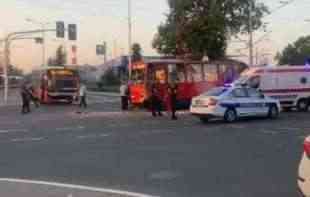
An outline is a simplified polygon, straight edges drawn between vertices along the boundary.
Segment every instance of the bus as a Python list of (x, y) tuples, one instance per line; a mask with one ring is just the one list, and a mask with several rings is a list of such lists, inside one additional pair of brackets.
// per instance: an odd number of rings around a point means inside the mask
[(150, 100), (151, 87), (155, 84), (158, 89), (160, 95), (166, 108), (169, 108), (168, 85), (172, 83), (176, 84), (178, 88), (177, 103), (177, 107), (184, 109), (189, 108), (192, 98), (216, 86), (221, 86), (232, 82), (239, 77), (242, 72), (247, 68), (246, 64), (232, 60), (227, 60), (210, 62), (202, 61), (188, 61), (177, 59), (159, 59), (155, 60), (149, 60), (133, 63), (131, 70), (131, 78), (129, 84), (130, 101), (133, 106), (142, 106), (146, 107), (149, 106)]
[(30, 76), (30, 82), (38, 99), (39, 99), (41, 103), (46, 103), (46, 104), (59, 101), (66, 101), (72, 103), (77, 96), (79, 88), (80, 82), (80, 78), (77, 70), (71, 68), (63, 67), (49, 67), (40, 69), (33, 71)]

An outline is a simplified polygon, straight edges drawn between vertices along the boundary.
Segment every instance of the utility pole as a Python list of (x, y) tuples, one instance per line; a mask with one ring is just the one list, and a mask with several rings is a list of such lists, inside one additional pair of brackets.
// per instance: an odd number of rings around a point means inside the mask
[(129, 48), (128, 55), (129, 77), (130, 78), (131, 78), (132, 70), (132, 15), (131, 0), (128, 0), (128, 42)]
[(254, 48), (253, 43), (253, 21), (252, 14), (254, 5), (254, 1), (252, 4), (250, 0), (249, 11), (249, 66), (253, 66), (253, 58), (254, 60), (253, 55), (253, 46)]

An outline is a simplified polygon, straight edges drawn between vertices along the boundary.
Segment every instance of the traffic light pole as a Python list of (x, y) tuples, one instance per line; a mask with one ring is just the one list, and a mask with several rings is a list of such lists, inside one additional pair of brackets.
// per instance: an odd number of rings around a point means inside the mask
[(4, 64), (3, 68), (4, 82), (4, 103), (7, 104), (8, 98), (9, 81), (8, 78), (8, 68), (10, 64), (10, 47), (11, 41), (15, 40), (24, 39), (28, 39), (22, 36), (26, 35), (33, 34), (44, 32), (57, 31), (54, 29), (48, 29), (46, 30), (37, 30), (27, 31), (15, 32), (8, 34), (4, 40)]

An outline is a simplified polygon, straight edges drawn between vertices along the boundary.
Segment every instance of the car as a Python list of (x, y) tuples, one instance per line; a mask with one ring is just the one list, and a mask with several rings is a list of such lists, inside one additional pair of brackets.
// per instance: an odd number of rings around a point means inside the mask
[(266, 96), (257, 89), (244, 86), (227, 86), (214, 88), (207, 92), (199, 96), (192, 99), (190, 110), (191, 114), (199, 117), (202, 122), (207, 122), (213, 118), (223, 118), (225, 121), (230, 123), (235, 121), (242, 117), (257, 116), (265, 116), (274, 119), (278, 117), (281, 110), (280, 102), (277, 100)]
[(299, 166), (298, 179), (298, 185), (300, 193), (302, 197), (310, 197), (310, 136), (306, 138), (304, 142), (304, 149), (301, 161)]

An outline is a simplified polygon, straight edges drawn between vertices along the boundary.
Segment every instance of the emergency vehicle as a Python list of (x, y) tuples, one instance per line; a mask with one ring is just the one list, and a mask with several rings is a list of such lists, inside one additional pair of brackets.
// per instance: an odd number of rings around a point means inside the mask
[(259, 89), (266, 95), (279, 100), (284, 110), (289, 110), (292, 108), (296, 108), (300, 111), (307, 111), (309, 107), (310, 101), (310, 67), (302, 66), (276, 66), (272, 67), (266, 66), (268, 67), (256, 67), (250, 68), (243, 72), (238, 80), (233, 83), (236, 84), (246, 84), (251, 87)]
[(243, 86), (233, 86), (229, 87), (220, 87), (214, 88), (207, 92), (197, 97), (193, 98), (190, 111), (195, 116), (199, 117), (202, 122), (206, 122), (213, 118), (223, 118), (227, 122), (233, 122), (237, 120), (242, 117), (257, 116), (262, 116), (272, 118), (272, 119), (277, 118), (280, 112), (280, 104), (278, 100), (268, 97), (264, 96), (261, 92), (256, 89)]

